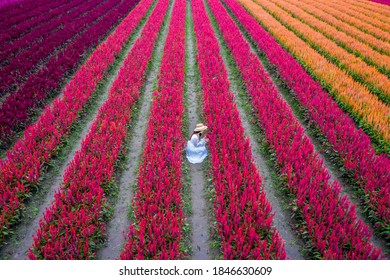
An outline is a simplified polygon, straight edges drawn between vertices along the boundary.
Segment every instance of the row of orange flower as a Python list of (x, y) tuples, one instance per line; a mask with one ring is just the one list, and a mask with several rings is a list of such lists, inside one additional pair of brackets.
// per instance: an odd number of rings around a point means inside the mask
[(322, 86), (326, 88), (345, 109), (357, 120), (384, 150), (389, 149), (390, 141), (390, 121), (388, 117), (390, 114), (390, 109), (384, 104), (364, 86), (355, 80), (314, 50), (311, 46), (299, 38), (285, 27), (277, 20), (256, 3), (248, 0), (239, 0), (243, 5), (252, 12), (258, 21), (286, 48), (300, 61), (311, 74), (321, 81)]
[(317, 18), (322, 22), (329, 24), (339, 30), (370, 46), (376, 50), (383, 53), (390, 54), (390, 43), (379, 39), (370, 34), (366, 33), (355, 27), (351, 25), (340, 20), (326, 12), (309, 4), (303, 2), (299, 2), (299, 6), (295, 0), (286, 0), (285, 3), (289, 3), (299, 7), (306, 12), (312, 15)]
[(328, 5), (328, 3), (324, 3), (319, 1), (307, 0), (301, 0), (305, 3), (308, 3), (334, 16), (339, 19), (343, 20), (343, 21), (352, 25), (367, 33), (371, 34), (377, 38), (380, 39), (390, 42), (390, 34), (387, 32), (370, 24), (363, 21), (359, 18), (353, 17), (344, 12), (346, 11), (345, 10), (342, 12)]

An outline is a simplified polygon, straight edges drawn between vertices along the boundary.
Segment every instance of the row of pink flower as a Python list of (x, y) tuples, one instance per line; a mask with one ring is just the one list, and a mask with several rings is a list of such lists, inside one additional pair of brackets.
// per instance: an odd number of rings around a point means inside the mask
[(21, 131), (30, 123), (31, 119), (30, 111), (34, 109), (43, 107), (46, 101), (47, 97), (55, 92), (66, 74), (77, 67), (82, 56), (87, 50), (95, 46), (118, 21), (120, 19), (124, 17), (138, 0), (126, 0), (109, 13), (101, 20), (85, 32), (77, 39), (68, 44), (64, 50), (51, 57), (43, 69), (28, 78), (26, 82), (18, 91), (6, 98), (2, 104), (0, 111), (0, 139), (4, 148), (9, 148), (11, 140), (17, 131)]
[(55, 99), (50, 107), (49, 105), (35, 124), (26, 129), (23, 136), (7, 154), (5, 158), (0, 162), (0, 245), (4, 240), (5, 235), (9, 234), (10, 229), (14, 224), (23, 208), (23, 200), (28, 196), (32, 189), (39, 187), (42, 169), (46, 166), (57, 152), (61, 144), (86, 103), (91, 97), (109, 66), (113, 64), (116, 55), (120, 53), (122, 47), (146, 13), (153, 0), (145, 0), (132, 11), (106, 40), (96, 48), (85, 63), (79, 69), (64, 89), (63, 97)]
[(16, 57), (9, 57), (10, 53), (7, 52), (7, 48), (5, 47), (6, 60), (10, 63), (1, 69), (0, 70), (0, 89), (1, 95), (5, 94), (11, 86), (15, 87), (16, 86), (20, 87), (25, 79), (32, 74), (42, 61), (62, 46), (75, 39), (81, 34), (88, 31), (89, 27), (91, 27), (97, 19), (109, 12), (114, 7), (119, 4), (119, 0), (108, 1), (103, 5), (99, 4), (101, 1), (94, 0), (79, 7), (69, 15), (61, 18), (59, 24), (64, 27), (56, 32), (48, 32), (49, 30), (44, 30), (37, 36), (43, 36), (41, 42), (21, 51)]
[(377, 225), (386, 238), (390, 241), (390, 160), (385, 153), (377, 156), (368, 136), (361, 129), (357, 129), (351, 117), (340, 109), (337, 104), (321, 86), (318, 82), (315, 81), (293, 57), (277, 43), (273, 37), (269, 35), (245, 9), (236, 3), (230, 0), (226, 2), (230, 7), (235, 15), (255, 41), (260, 50), (264, 52), (272, 65), (276, 66), (281, 78), (288, 86), (294, 90), (294, 94), (302, 107), (306, 109), (311, 122), (316, 125), (338, 155), (346, 171), (352, 174), (359, 187), (365, 192), (368, 198), (365, 203), (373, 210), (372, 214), (378, 221)]
[(370, 242), (371, 233), (368, 227), (362, 221), (357, 219), (355, 209), (347, 198), (340, 195), (341, 187), (337, 181), (330, 183), (330, 176), (309, 138), (305, 134), (304, 129), (295, 117), (290, 107), (281, 97), (268, 74), (264, 70), (258, 57), (250, 51), (250, 47), (238, 28), (219, 0), (209, 0), (210, 7), (218, 23), (224, 38), (237, 64), (259, 121), (265, 132), (266, 137), (270, 146), (276, 153), (276, 160), (280, 169), (280, 173), (290, 191), (295, 198), (295, 202), (305, 225), (299, 230), (308, 232), (309, 246), (319, 252), (324, 259), (378, 259), (381, 251), (373, 246)]
[(58, 6), (60, 4), (56, 1), (44, 0), (25, 0), (15, 4), (2, 7), (0, 11), (0, 23), (1, 21), (0, 29), (0, 33), (6, 32), (6, 30), (17, 24), (33, 19), (38, 16), (45, 12)]
[(370, 1), (374, 2), (386, 5), (390, 5), (390, 0), (372, 0)]
[(183, 257), (184, 253), (180, 252), (181, 232), (183, 225), (183, 219), (181, 194), (182, 184), (182, 165), (183, 147), (185, 143), (181, 129), (183, 125), (184, 101), (183, 95), (184, 87), (185, 47), (185, 30), (186, 0), (176, 0), (173, 9), (172, 16), (162, 59), (157, 90), (153, 94), (154, 100), (151, 107), (150, 117), (146, 134), (146, 141), (138, 177), (138, 188), (133, 201), (133, 206), (137, 224), (130, 226), (127, 243), (121, 255), (121, 259), (178, 259)]
[[(90, 10), (94, 6), (85, 5), (85, 1), (76, 0), (52, 10), (33, 20), (22, 23), (0, 35), (0, 40), (3, 44), (0, 50), (0, 56), (1, 66), (9, 65), (16, 56), (23, 52), (27, 52), (26, 49), (36, 45), (41, 45), (48, 42), (46, 38), (52, 38), (54, 32), (61, 31), (65, 28), (66, 30), (66, 25)], [(61, 25), (65, 23), (65, 27)], [(32, 32), (29, 31), (34, 28)], [(38, 24), (39, 28), (36, 28)]]
[(164, 0), (158, 2), (139, 38), (126, 58), (110, 90), (108, 99), (100, 109), (98, 115), (75, 157), (65, 172), (63, 184), (60, 191), (56, 193), (55, 199), (50, 208), (46, 211), (44, 219), (40, 221), (40, 228), (37, 230), (29, 257), (33, 259), (89, 259), (95, 257), (98, 244), (102, 243), (106, 237), (105, 222), (108, 205), (105, 198), (107, 193), (106, 186), (112, 182), (114, 173), (114, 165), (120, 153), (127, 130), (133, 108), (140, 94), (140, 90), (145, 81), (145, 75), (149, 61), (167, 10), (169, 1)]
[(200, 73), (201, 84), (204, 94), (204, 115), (206, 122), (210, 128), (208, 135), (212, 160), (212, 170), (215, 193), (214, 211), (217, 222), (217, 230), (221, 238), (222, 251), (225, 259), (285, 259), (286, 255), (283, 241), (280, 235), (272, 226), (273, 216), (271, 206), (263, 190), (261, 178), (253, 161), (249, 141), (244, 135), (244, 130), (240, 121), (239, 113), (234, 101), (233, 95), (229, 90), (229, 83), (226, 69), (221, 56), (217, 40), (213, 31), (202, 0), (192, 1), (195, 36), (196, 35), (198, 52), (197, 57)]

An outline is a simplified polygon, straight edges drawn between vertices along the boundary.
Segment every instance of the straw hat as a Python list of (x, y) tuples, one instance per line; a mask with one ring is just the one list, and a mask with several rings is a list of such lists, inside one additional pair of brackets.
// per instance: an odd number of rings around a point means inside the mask
[(203, 125), (203, 123), (199, 123), (198, 125), (197, 123), (195, 130), (194, 128), (194, 132), (199, 132), (207, 130), (208, 127)]

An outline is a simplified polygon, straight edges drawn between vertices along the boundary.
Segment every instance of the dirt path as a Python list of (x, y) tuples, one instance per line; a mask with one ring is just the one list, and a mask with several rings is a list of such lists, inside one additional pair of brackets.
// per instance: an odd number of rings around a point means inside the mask
[(67, 142), (69, 144), (64, 147), (63, 156), (51, 164), (56, 167), (49, 171), (46, 175), (41, 188), (30, 200), (26, 205), (25, 217), (15, 231), (14, 235), (10, 241), (0, 249), (0, 259), (26, 259), (29, 247), (33, 244), (33, 235), (39, 227), (39, 220), (42, 218), (45, 211), (51, 204), (54, 199), (54, 192), (59, 189), (62, 182), (65, 170), (73, 159), (75, 154), (81, 147), (82, 141), (89, 131), (91, 126), (97, 115), (99, 109), (107, 99), (109, 91), (122, 65), (124, 60), (140, 33), (144, 24), (144, 22), (137, 31), (126, 44), (123, 53), (116, 62), (101, 86), (98, 86), (98, 95), (94, 97), (91, 106), (87, 111), (87, 115), (83, 120), (79, 120), (77, 126), (83, 127), (81, 131), (72, 134)]
[[(267, 159), (262, 155), (258, 139), (256, 139), (256, 133), (253, 129), (251, 123), (253, 123), (253, 117), (246, 113), (244, 107), (249, 105), (245, 99), (241, 96), (242, 90), (239, 85), (239, 76), (234, 72), (233, 66), (228, 57), (230, 54), (226, 46), (222, 45), (223, 39), (222, 35), (218, 32), (214, 21), (212, 25), (220, 45), (221, 55), (224, 60), (230, 83), (230, 89), (234, 94), (241, 121), (246, 135), (249, 139), (253, 157), (257, 168), (262, 178), (263, 185), (267, 198), (271, 204), (273, 210), (275, 214), (273, 220), (275, 228), (278, 230), (285, 242), (285, 247), (288, 259), (304, 259), (300, 251), (301, 241), (293, 234), (289, 224), (291, 219), (285, 208), (280, 202), (276, 191), (274, 187), (276, 183), (273, 179), (271, 175), (272, 172), (267, 164)], [(205, 2), (210, 19), (211, 12), (208, 7), (207, 0)]]
[(115, 205), (113, 217), (108, 224), (107, 231), (107, 241), (104, 247), (98, 253), (97, 258), (103, 260), (118, 259), (125, 242), (125, 235), (128, 231), (129, 226), (131, 221), (128, 214), (131, 207), (131, 202), (134, 196), (133, 187), (137, 182), (137, 172), (142, 154), (146, 131), (148, 124), (152, 99), (152, 95), (156, 85), (165, 43), (168, 32), (170, 19), (172, 14), (173, 6), (173, 1), (171, 1), (166, 18), (153, 53), (152, 62), (146, 81), (142, 96), (137, 105), (139, 108), (139, 117), (135, 120), (132, 128), (133, 134), (128, 147), (128, 152), (126, 156), (126, 169), (122, 172), (119, 184), (119, 199)]
[[(359, 200), (353, 192), (351, 188), (344, 178), (342, 173), (336, 165), (331, 161), (330, 157), (324, 149), (320, 142), (315, 135), (314, 131), (309, 127), (307, 119), (304, 112), (298, 102), (285, 84), (280, 79), (277, 75), (274, 70), (270, 69), (268, 62), (264, 63), (265, 59), (262, 57), (261, 53), (243, 31), (243, 27), (238, 24), (242, 34), (250, 46), (251, 51), (259, 58), (261, 63), (271, 79), (276, 86), (281, 97), (290, 106), (299, 122), (305, 130), (305, 134), (310, 140), (313, 143), (315, 152), (317, 152), (319, 157), (324, 161), (324, 165), (329, 173), (331, 182), (338, 181), (342, 187), (340, 194), (342, 195), (346, 195), (351, 202), (356, 205), (357, 218), (361, 220), (369, 226), (372, 231), (373, 231), (371, 224), (363, 214), (361, 207), (362, 207)], [(386, 242), (379, 237), (372, 235), (371, 241), (375, 246), (382, 249), (382, 251), (386, 251)], [(229, 9), (227, 9), (230, 15), (232, 15), (229, 11)], [(233, 15), (233, 19), (237, 22)]]
[[(205, 179), (201, 164), (190, 164), (192, 212), (191, 220), (192, 238), (192, 246), (193, 250), (192, 259), (197, 260), (207, 260), (211, 258), (210, 252), (208, 231), (209, 225), (206, 200), (205, 197)], [(186, 85), (188, 109), (188, 135), (190, 135), (196, 125), (199, 121), (199, 117), (197, 112), (199, 100), (197, 92), (201, 92), (196, 82), (196, 69), (195, 46), (193, 30), (193, 25), (191, 3), (187, 0), (187, 11), (186, 42), (186, 60), (187, 66), (186, 79), (185, 81)]]

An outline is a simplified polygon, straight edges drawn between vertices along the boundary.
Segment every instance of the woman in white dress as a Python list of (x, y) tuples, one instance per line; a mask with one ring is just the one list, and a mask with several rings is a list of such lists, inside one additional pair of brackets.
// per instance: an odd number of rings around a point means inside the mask
[(199, 123), (201, 124), (197, 124), (192, 135), (190, 139), (187, 143), (186, 152), (187, 159), (188, 159), (190, 163), (201, 163), (206, 157), (208, 153), (206, 147), (206, 142), (207, 144), (208, 140), (206, 137), (202, 139), (201, 138), (202, 134), (206, 129), (207, 131), (207, 126), (204, 126), (203, 123)]

